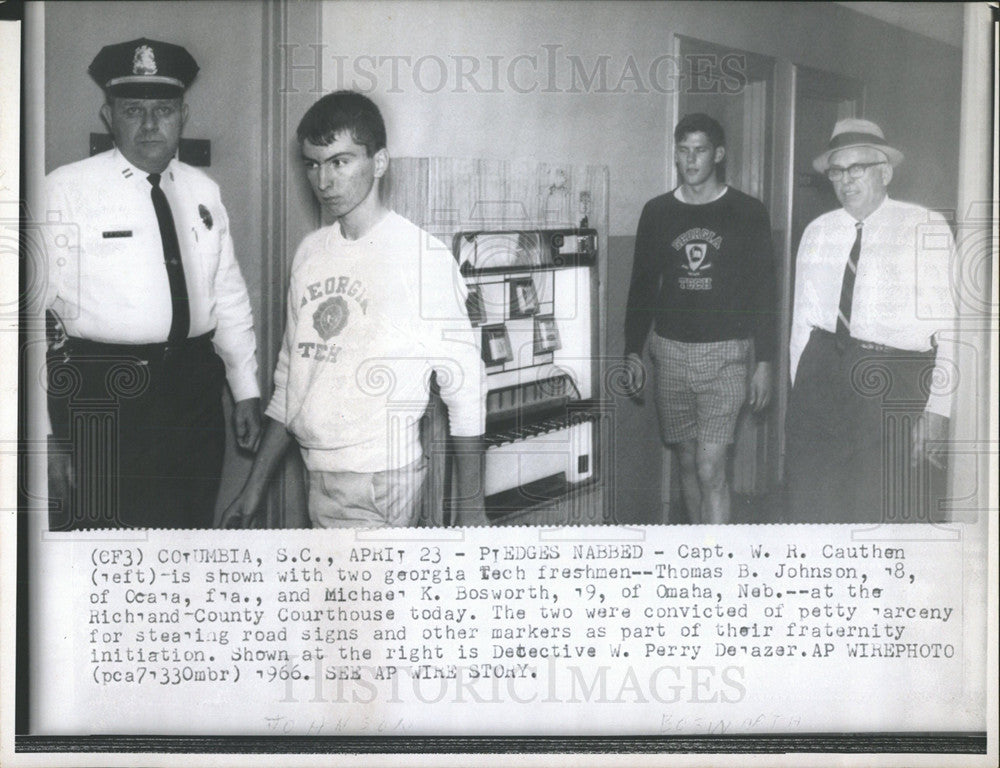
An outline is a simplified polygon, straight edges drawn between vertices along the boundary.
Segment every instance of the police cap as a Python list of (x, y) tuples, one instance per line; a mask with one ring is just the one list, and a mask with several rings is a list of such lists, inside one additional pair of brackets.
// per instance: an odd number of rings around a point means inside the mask
[(194, 79), (199, 69), (197, 63), (184, 47), (160, 41), (141, 38), (139, 39), (103, 47), (91, 63), (88, 71), (93, 78), (109, 95), (130, 98), (179, 98)]

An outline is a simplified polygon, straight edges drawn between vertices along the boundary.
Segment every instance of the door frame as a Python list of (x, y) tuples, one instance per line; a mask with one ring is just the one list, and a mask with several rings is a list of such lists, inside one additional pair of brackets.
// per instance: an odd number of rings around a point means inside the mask
[[(721, 52), (746, 54), (772, 66), (770, 81), (773, 90), (763, 107), (766, 120), (764, 141), (765, 155), (763, 166), (765, 198), (771, 221), (779, 299), (782, 311), (779, 317), (779, 348), (774, 380), (778, 403), (775, 413), (767, 415), (768, 433), (763, 449), (763, 478), (755, 483), (769, 492), (779, 487), (782, 478), (783, 416), (782, 400), (787, 398), (787, 332), (784, 325), (790, 310), (790, 291), (787, 285), (786, 272), (790, 263), (791, 175), (787, 169), (791, 166), (793, 142), (791, 131), (794, 87), (793, 67), (788, 61), (776, 56), (742, 48), (737, 48), (685, 34), (673, 33), (671, 51), (676, 62), (682, 62), (686, 47), (694, 45)], [(673, 159), (674, 148), (673, 129), (680, 118), (682, 90), (676, 89), (666, 103), (667, 128), (664, 138), (666, 189), (674, 189), (678, 181)], [(669, 521), (671, 506), (679, 502), (680, 496), (672, 480), (679, 470), (670, 448), (661, 446), (661, 489), (660, 498), (661, 520)]]
[(853, 103), (853, 116), (863, 116), (867, 86), (862, 81), (808, 66), (784, 62), (783, 67), (787, 89), (785, 93), (787, 99), (785, 130), (775, 132), (787, 136), (783, 189), (785, 196), (782, 207), (783, 225), (783, 238), (779, 278), (779, 338), (777, 384), (778, 454), (776, 458), (777, 479), (780, 484), (784, 479), (785, 449), (785, 423), (791, 386), (789, 349), (792, 309), (794, 297), (795, 257), (798, 246), (794, 231), (795, 182), (796, 174), (794, 149), (797, 138), (796, 126), (799, 113), (799, 98), (805, 95), (841, 102), (842, 109), (846, 111), (848, 103)]

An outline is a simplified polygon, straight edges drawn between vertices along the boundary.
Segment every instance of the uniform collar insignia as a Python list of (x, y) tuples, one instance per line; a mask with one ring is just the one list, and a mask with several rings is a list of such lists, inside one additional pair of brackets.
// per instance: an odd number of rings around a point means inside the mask
[[(138, 168), (131, 164), (127, 158), (123, 155), (116, 146), (110, 151), (113, 164), (120, 168), (120, 172), (123, 177), (129, 179), (136, 177), (145, 180), (149, 173)], [(161, 174), (161, 179), (175, 182), (174, 167), (175, 158), (172, 158), (168, 166)]]

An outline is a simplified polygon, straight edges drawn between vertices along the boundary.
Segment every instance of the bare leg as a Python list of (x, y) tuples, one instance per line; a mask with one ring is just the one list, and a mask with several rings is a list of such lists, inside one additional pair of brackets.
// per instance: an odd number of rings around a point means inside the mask
[(727, 444), (706, 443), (697, 445), (697, 476), (700, 486), (702, 505), (701, 512), (702, 522), (708, 524), (724, 524), (730, 521), (730, 492), (726, 475)]
[(702, 518), (702, 494), (699, 483), (697, 459), (697, 444), (695, 439), (674, 444), (672, 447), (676, 450), (680, 466), (681, 492), (692, 523), (699, 523), (704, 522)]

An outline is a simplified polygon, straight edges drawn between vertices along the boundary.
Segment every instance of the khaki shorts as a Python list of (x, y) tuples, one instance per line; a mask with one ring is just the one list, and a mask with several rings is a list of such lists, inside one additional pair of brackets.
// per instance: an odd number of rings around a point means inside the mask
[(662, 441), (668, 445), (697, 439), (699, 443), (729, 444), (733, 442), (737, 418), (747, 395), (749, 359), (751, 342), (747, 339), (700, 343), (677, 342), (652, 333), (649, 346), (656, 377), (655, 399)]
[(420, 518), (422, 491), (428, 471), (428, 462), (424, 457), (408, 466), (383, 472), (367, 473), (310, 471), (309, 476), (308, 508), (313, 527), (324, 528), (371, 528), (416, 526)]

